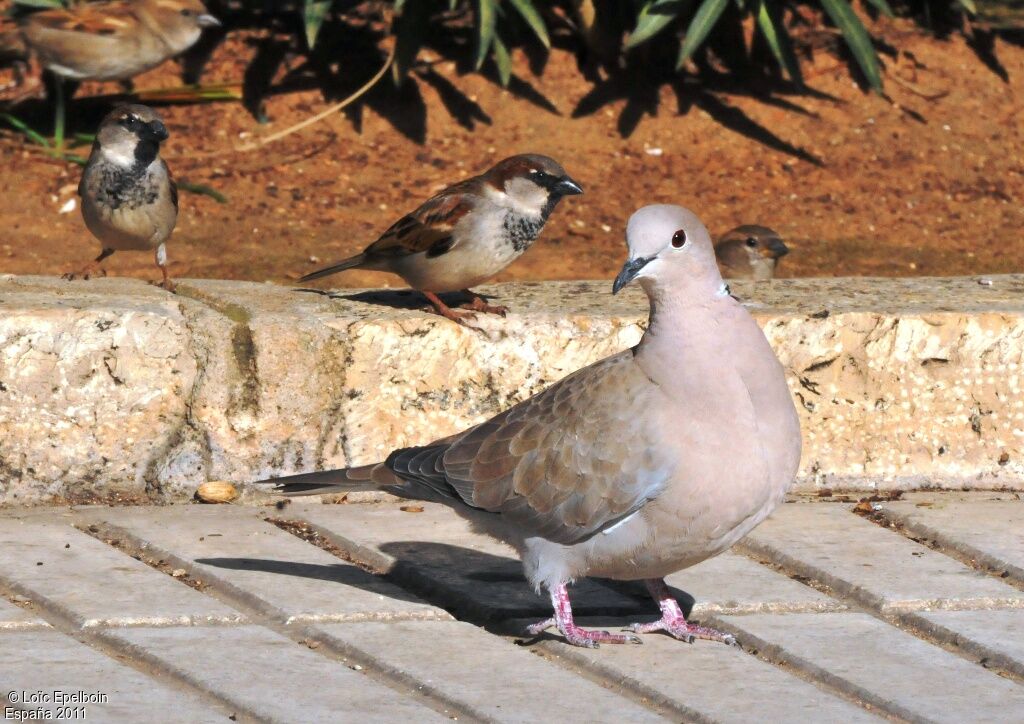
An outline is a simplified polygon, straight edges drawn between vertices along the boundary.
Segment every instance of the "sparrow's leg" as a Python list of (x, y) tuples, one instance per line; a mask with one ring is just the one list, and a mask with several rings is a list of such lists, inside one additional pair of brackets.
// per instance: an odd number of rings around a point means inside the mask
[(497, 314), (503, 317), (507, 314), (508, 308), (504, 306), (494, 305), (490, 305), (481, 297), (467, 289), (462, 291), (471, 297), (471, 302), (462, 306), (467, 309), (478, 312)]
[(101, 276), (106, 276), (105, 271), (99, 266), (106, 258), (114, 253), (114, 249), (104, 248), (96, 259), (86, 265), (81, 269), (77, 271), (68, 272), (62, 275), (62, 279), (71, 280), (78, 278), (87, 280), (99, 270)]
[(433, 292), (423, 291), (424, 295), (433, 306), (438, 314), (459, 324), (466, 325), (466, 320), (473, 317), (473, 312), (458, 312), (452, 309), (448, 306)]
[(639, 637), (629, 633), (623, 634), (617, 634), (602, 630), (594, 631), (582, 629), (574, 623), (571, 607), (566, 585), (562, 583), (550, 589), (550, 594), (555, 616), (527, 627), (527, 634), (535, 636), (554, 625), (571, 645), (597, 649), (600, 643), (643, 643)]
[(174, 292), (176, 288), (175, 284), (169, 277), (167, 266), (167, 260), (165, 244), (161, 243), (157, 248), (155, 254), (155, 260), (162, 273), (162, 280), (158, 282), (154, 282), (154, 284), (170, 292)]
[(658, 603), (663, 615), (660, 620), (644, 624), (634, 623), (627, 629), (636, 633), (647, 633), (661, 630), (680, 640), (690, 643), (695, 639), (706, 639), (733, 645), (737, 643), (734, 636), (709, 628), (688, 623), (677, 601), (671, 594), (663, 579), (645, 579), (648, 590)]

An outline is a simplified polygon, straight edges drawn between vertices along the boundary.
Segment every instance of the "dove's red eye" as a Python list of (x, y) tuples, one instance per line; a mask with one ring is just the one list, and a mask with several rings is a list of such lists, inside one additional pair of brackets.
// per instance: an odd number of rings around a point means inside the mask
[(677, 249), (683, 247), (687, 241), (687, 237), (685, 231), (681, 229), (675, 232), (672, 239), (672, 246)]

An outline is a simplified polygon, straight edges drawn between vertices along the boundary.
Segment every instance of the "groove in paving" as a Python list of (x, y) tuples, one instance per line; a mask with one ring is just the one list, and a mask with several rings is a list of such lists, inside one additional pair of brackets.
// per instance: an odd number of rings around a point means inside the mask
[(963, 654), (971, 657), (986, 667), (1001, 669), (1020, 683), (1024, 683), (1024, 609), (1008, 609), (1004, 610), (918, 612), (901, 616), (901, 620), (938, 641), (950, 644)]
[[(15, 631), (47, 628), (49, 625), (32, 611), (27, 608), (11, 603), (0, 596), (0, 632), (7, 631)], [(27, 598), (21, 597), (27, 602)]]
[(812, 676), (898, 717), (912, 721), (955, 722), (974, 721), (1005, 721), (1009, 712), (1024, 711), (1024, 689), (1011, 681), (898, 629), (866, 613), (840, 612), (836, 613), (729, 616), (714, 617), (717, 625), (731, 631), (747, 645), (756, 646), (760, 652), (802, 669)]
[[(0, 690), (4, 696), (4, 706), (8, 706), (10, 692), (16, 692), (16, 698), (23, 698), (23, 692), (39, 692), (49, 694), (59, 691), (68, 694), (80, 691), (89, 694), (102, 694), (98, 701), (66, 706), (83, 711), (85, 715), (73, 717), (90, 721), (137, 723), (152, 722), (156, 724), (171, 720), (197, 722), (224, 722), (229, 715), (238, 713), (234, 708), (206, 707), (198, 697), (188, 696), (153, 677), (144, 675), (58, 631), (0, 632), (0, 657), (3, 661), (4, 674)], [(40, 707), (49, 713), (48, 719), (57, 720), (62, 707), (56, 703), (21, 703), (21, 710), (28, 711)], [(70, 718), (65, 710), (62, 718)]]
[(1024, 588), (1024, 500), (982, 500), (950, 501), (946, 495), (918, 501), (884, 503), (878, 512), (884, 519), (897, 524), (907, 534), (934, 541), (945, 551), (970, 564), (1004, 574), (1009, 581)]
[(744, 547), (792, 571), (824, 583), (836, 592), (883, 614), (897, 614), (911, 611), (937, 609), (964, 610), (1000, 607), (1024, 607), (1024, 593), (961, 563), (853, 514), (847, 505), (821, 503), (797, 504), (782, 506), (743, 541)]
[(633, 722), (663, 721), (657, 712), (534, 655), (527, 650), (468, 623), (455, 621), (406, 622), (319, 625), (315, 627), (325, 643), (334, 642), (360, 651), (394, 672), (423, 683), (436, 698), (457, 703), (483, 721), (602, 721), (613, 711), (617, 719)]
[(403, 723), (413, 721), (445, 721), (453, 712), (438, 713), (429, 708), (433, 703), (425, 697), (412, 694), (402, 695), (363, 675), (341, 662), (321, 655), (261, 625), (209, 629), (188, 628), (126, 629), (105, 631), (102, 635), (138, 657), (155, 659), (197, 688), (216, 693), (240, 708), (244, 707), (260, 720), (282, 722), (330, 721), (348, 716), (362, 717), (373, 711), (373, 721)]
[[(573, 647), (554, 637), (537, 644), (545, 655), (554, 656), (597, 673), (609, 681), (615, 681), (672, 709), (687, 720), (744, 723), (754, 721), (790, 722), (807, 721), (877, 722), (889, 718), (864, 708), (854, 698), (837, 695), (739, 648), (702, 640), (687, 644), (663, 634), (645, 634), (643, 646), (605, 645), (596, 650)], [(619, 622), (613, 619), (581, 619), (580, 624), (593, 628), (614, 628)]]
[(46, 520), (36, 517), (20, 518), (5, 516), (0, 518), (0, 547), (5, 554), (0, 565), (0, 581), (15, 593), (25, 596), (37, 605), (73, 622), (76, 627), (190, 625), (209, 623), (232, 623), (240, 621), (239, 613), (212, 599), (177, 585), (145, 565), (74, 528), (71, 519), (63, 516)]
[(213, 508), (192, 507), (185, 512), (171, 508), (138, 508), (118, 510), (114, 516), (104, 510), (96, 513), (140, 548), (155, 551), (193, 576), (261, 615), (284, 623), (451, 618), (445, 611), (426, 604), (404, 590), (308, 544), (264, 521), (259, 510), (220, 506)]

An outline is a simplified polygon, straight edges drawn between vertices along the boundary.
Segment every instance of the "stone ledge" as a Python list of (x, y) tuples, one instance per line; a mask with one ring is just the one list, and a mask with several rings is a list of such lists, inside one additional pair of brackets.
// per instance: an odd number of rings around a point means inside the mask
[[(399, 446), (423, 443), (480, 421), (584, 365), (636, 343), (646, 316), (646, 302), (636, 290), (612, 297), (607, 281), (495, 285), (482, 291), (514, 309), (507, 319), (484, 318), (476, 332), (423, 312), (419, 296), (406, 292), (305, 292), (268, 284), (206, 280), (182, 281), (176, 296), (134, 280), (112, 278), (70, 283), (48, 277), (0, 278), (0, 505), (119, 495), (171, 500), (188, 498), (198, 484), (211, 478), (242, 482), (281, 473), (372, 462)], [(733, 292), (748, 303), (784, 363), (801, 415), (806, 444), (797, 488), (1024, 488), (1020, 387), (1024, 348), (1024, 275), (979, 278), (807, 279), (733, 285)]]

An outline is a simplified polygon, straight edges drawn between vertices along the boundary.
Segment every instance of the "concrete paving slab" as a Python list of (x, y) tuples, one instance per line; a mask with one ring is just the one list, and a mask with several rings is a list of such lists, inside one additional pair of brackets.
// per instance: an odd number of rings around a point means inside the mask
[(760, 614), (716, 617), (722, 626), (734, 632), (744, 646), (755, 646), (762, 655), (781, 659), (842, 690), (909, 720), (953, 723), (1019, 720), (1024, 712), (1024, 687), (864, 613), (842, 612), (810, 614)]
[[(424, 511), (417, 513), (402, 512), (396, 504), (375, 504), (311, 506), (290, 512), (290, 516), (308, 521), (353, 558), (376, 569), (388, 571), (390, 578), (449, 608), (472, 616), (499, 619), (551, 615), (547, 597), (536, 594), (525, 580), (519, 558), (513, 549), (484, 535), (474, 533), (469, 523), (441, 504), (415, 504)], [(638, 597), (615, 590), (595, 580), (586, 579), (573, 586), (573, 608), (581, 615), (606, 613), (615, 615), (641, 611), (650, 604), (646, 594)]]
[(915, 613), (907, 616), (910, 621), (941, 641), (948, 641), (973, 654), (988, 664), (1004, 668), (1024, 678), (1024, 609), (963, 611), (935, 611)]
[(386, 669), (416, 680), (426, 689), (442, 700), (455, 702), (481, 720), (507, 722), (572, 721), (602, 721), (613, 711), (618, 721), (641, 722), (664, 721), (660, 716), (636, 703), (551, 662), (538, 657), (525, 648), (464, 622), (441, 621), (320, 625), (315, 629), (342, 646), (359, 649)]
[(63, 716), (68, 720), (135, 723), (192, 722), (225, 722), (231, 710), (220, 711), (213, 705), (207, 706), (194, 695), (135, 670), (60, 632), (45, 629), (41, 631), (0, 632), (0, 661), (4, 661), (0, 690), (4, 703), (0, 705), (0, 713), (9, 705), (11, 692), (20, 700), (47, 696), (51, 702), (32, 703), (20, 701), (18, 706), (25, 710), (44, 709), (50, 716), (37, 715), (36, 719), (56, 720), (60, 707), (57, 691), (69, 697), (79, 691), (90, 697), (81, 703), (68, 703), (67, 707), (80, 707), (85, 716)]
[(5, 600), (0, 597), (0, 632), (29, 629), (46, 628), (50, 625), (31, 612)]
[(280, 529), (261, 518), (261, 510), (226, 506), (207, 507), (190, 506), (186, 508), (132, 508), (100, 513), (111, 523), (143, 544), (168, 556), (174, 556), (196, 577), (238, 599), (263, 614), (285, 622), (427, 619), (450, 618), (446, 612), (423, 602), (408, 592)]
[(825, 583), (841, 595), (851, 596), (865, 605), (889, 613), (935, 608), (958, 609), (1024, 606), (1024, 593), (925, 546), (917, 544), (894, 531), (879, 526), (852, 513), (848, 504), (785, 504), (745, 539), (743, 545), (790, 570)]
[(886, 516), (903, 524), (912, 533), (932, 539), (995, 569), (1003, 569), (1019, 582), (1024, 582), (1024, 500), (972, 500), (960, 502), (937, 496), (930, 500), (915, 502), (902, 502), (882, 503), (882, 510)]
[(665, 578), (669, 585), (689, 596), (679, 598), (681, 604), (687, 603), (689, 598), (695, 600), (691, 613), (695, 616), (715, 612), (747, 613), (760, 612), (832, 611), (846, 609), (845, 604), (794, 580), (745, 556), (731, 552), (727, 552)]
[(240, 621), (243, 617), (237, 611), (162, 574), (143, 563), (73, 527), (69, 518), (58, 516), (48, 519), (32, 516), (24, 518), (0, 517), (0, 581), (44, 607), (84, 628), (100, 626), (183, 625)]
[[(597, 650), (574, 647), (559, 641), (546, 641), (540, 644), (543, 650), (571, 664), (583, 667), (678, 712), (685, 720), (744, 723), (751, 722), (878, 722), (882, 719), (872, 712), (739, 649), (708, 641), (698, 641), (690, 645), (661, 634), (644, 634), (642, 646), (604, 645)], [(580, 625), (614, 630), (624, 622), (605, 619), (582, 619)]]
[(206, 628), (121, 629), (103, 632), (105, 638), (123, 647), (127, 652), (156, 662), (200, 689), (209, 692), (259, 720), (275, 722), (351, 721), (359, 720), (379, 722), (444, 721), (445, 717), (428, 708), (426, 700), (400, 693), (337, 661), (330, 659), (268, 629), (256, 626)]

